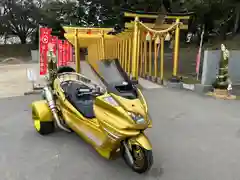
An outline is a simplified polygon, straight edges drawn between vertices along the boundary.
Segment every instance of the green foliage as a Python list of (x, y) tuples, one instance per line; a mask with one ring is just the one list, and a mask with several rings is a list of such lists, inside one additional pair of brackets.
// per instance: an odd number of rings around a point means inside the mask
[[(20, 38), (22, 43), (26, 43), (26, 38), (32, 36), (36, 31), (39, 24), (54, 26), (55, 21), (60, 24), (70, 25), (85, 26), (112, 27), (116, 24), (118, 24), (121, 18), (120, 13), (122, 8), (147, 12), (160, 12), (164, 6), (167, 11), (179, 12), (183, 6), (188, 9), (188, 11), (196, 11), (199, 22), (203, 22), (204, 18), (210, 21), (212, 20), (221, 20), (227, 16), (230, 9), (235, 9), (240, 6), (239, 0), (186, 0), (182, 7), (179, 0), (100, 0), (79, 0), (75, 1), (69, 0), (50, 0), (46, 1), (40, 0), (17, 0), (13, 1), (5, 0), (1, 0), (0, 5), (3, 9), (0, 19), (0, 34), (6, 34), (16, 35)], [(220, 23), (216, 21), (216, 25)]]
[(5, 33), (18, 36), (20, 39), (22, 44), (26, 44), (26, 38), (30, 36), (36, 29), (36, 27), (41, 19), (41, 15), (38, 13), (39, 8), (37, 4), (33, 3), (33, 1), (31, 0), (17, 0), (15, 1), (1, 0), (0, 6), (4, 9), (3, 13), (0, 18), (1, 22), (1, 31), (5, 31)]
[(56, 36), (59, 38), (57, 39), (65, 40), (64, 34), (65, 32), (63, 28), (60, 24), (57, 25), (52, 27), (52, 31), (51, 35)]

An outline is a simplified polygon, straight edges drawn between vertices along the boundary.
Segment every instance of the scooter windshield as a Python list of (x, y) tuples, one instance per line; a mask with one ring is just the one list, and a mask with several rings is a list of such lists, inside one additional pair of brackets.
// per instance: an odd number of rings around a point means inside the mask
[(113, 59), (115, 60), (101, 60), (99, 63), (99, 72), (104, 81), (109, 85), (117, 85), (115, 84), (121, 85), (122, 83), (126, 83), (127, 80), (128, 82), (128, 78), (126, 74), (121, 67), (117, 59)]
[(118, 59), (106, 59), (108, 60), (103, 60), (99, 61), (99, 73), (100, 77), (107, 88), (108, 92), (111, 92), (123, 97), (130, 99), (134, 99), (137, 98), (137, 93), (135, 88), (132, 84), (126, 72), (124, 71), (119, 62)]

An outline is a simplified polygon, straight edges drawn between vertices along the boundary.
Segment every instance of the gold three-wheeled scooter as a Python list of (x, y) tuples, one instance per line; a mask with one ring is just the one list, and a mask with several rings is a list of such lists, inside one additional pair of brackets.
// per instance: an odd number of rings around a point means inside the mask
[(74, 69), (70, 67), (61, 67), (57, 70), (53, 68), (49, 73), (48, 82), (43, 91), (44, 99), (32, 102), (32, 116), (36, 131), (42, 135), (46, 135), (52, 133), (57, 128), (61, 129), (67, 132), (75, 132), (87, 142), (91, 144), (101, 156), (110, 159), (122, 156), (126, 163), (136, 172), (143, 173), (149, 170), (153, 164), (152, 147), (150, 141), (144, 133), (144, 130), (152, 126), (152, 123), (148, 113), (148, 108), (143, 95), (123, 70), (117, 60), (102, 60), (99, 64), (99, 76), (105, 86), (103, 86), (80, 74), (76, 73)]

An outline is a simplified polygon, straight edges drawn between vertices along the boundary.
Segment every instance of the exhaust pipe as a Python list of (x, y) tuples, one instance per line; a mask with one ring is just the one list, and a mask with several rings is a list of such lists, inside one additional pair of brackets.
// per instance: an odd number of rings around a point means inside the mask
[(68, 128), (64, 127), (61, 123), (59, 117), (57, 113), (57, 108), (55, 103), (54, 100), (52, 92), (51, 87), (47, 86), (45, 88), (44, 86), (43, 93), (44, 95), (46, 100), (47, 100), (49, 107), (50, 108), (53, 115), (54, 119), (55, 120), (58, 127), (63, 130), (67, 132), (71, 132)]

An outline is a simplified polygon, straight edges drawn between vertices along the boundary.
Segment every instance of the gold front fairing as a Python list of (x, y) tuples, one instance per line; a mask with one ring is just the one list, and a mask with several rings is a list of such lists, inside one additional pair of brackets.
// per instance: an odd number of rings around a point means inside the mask
[(133, 137), (129, 139), (128, 144), (129, 142), (129, 146), (131, 149), (132, 145), (137, 145), (142, 147), (147, 150), (151, 150), (152, 148), (152, 146), (149, 140), (145, 134), (143, 133), (141, 133), (137, 136)]

